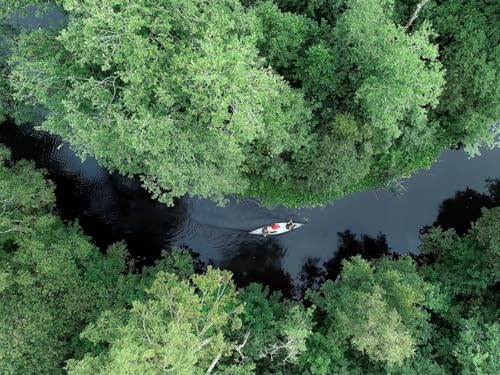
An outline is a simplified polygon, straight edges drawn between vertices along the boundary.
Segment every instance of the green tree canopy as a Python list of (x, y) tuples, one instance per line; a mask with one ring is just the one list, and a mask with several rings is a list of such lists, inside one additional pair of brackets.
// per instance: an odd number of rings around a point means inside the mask
[(88, 326), (82, 335), (94, 344), (107, 343), (105, 350), (97, 356), (86, 355), (81, 361), (72, 361), (69, 365), (69, 374), (79, 375), (88, 374), (157, 374), (166, 372), (185, 375), (204, 374), (211, 371), (222, 357), (231, 353), (235, 345), (227, 339), (227, 335), (241, 327), (240, 316), (243, 306), (239, 304), (236, 291), (229, 272), (209, 269), (205, 275), (193, 275), (190, 280), (182, 280), (173, 274), (160, 272), (156, 274), (153, 285), (147, 291), (147, 300), (134, 302), (132, 309), (121, 314), (113, 311), (105, 311), (96, 323)]
[[(453, 125), (458, 115), (448, 116), (452, 89), (455, 73), (446, 74), (442, 66), (457, 72), (462, 58), (451, 53), (469, 42), (458, 38), (455, 47), (445, 41), (446, 10), (430, 13), (436, 6), (426, 6), (409, 31), (400, 24), (416, 4), (392, 0), (286, 1), (245, 1), (231, 0), (201, 1), (169, 0), (159, 4), (145, 0), (75, 2), (70, 0), (57, 0), (68, 16), (68, 24), (59, 30), (38, 30), (24, 33), (16, 41), (8, 67), (9, 83), (14, 89), (16, 102), (45, 107), (49, 112), (41, 128), (62, 135), (82, 156), (93, 155), (106, 167), (124, 174), (137, 174), (154, 196), (168, 203), (185, 194), (208, 197), (222, 203), (228, 194), (257, 197), (267, 204), (298, 206), (321, 204), (346, 193), (388, 183), (432, 163), (443, 148), (455, 143), (493, 140), (487, 129), (498, 116), (484, 93), (464, 96), (462, 101), (475, 108), (474, 98), (484, 98), (484, 103), (466, 121), (474, 130), (466, 134)], [(475, 80), (463, 80), (475, 85), (487, 76), (487, 82), (495, 82), (497, 62), (488, 55), (469, 69)], [(485, 6), (469, 12), (475, 26), (487, 28), (495, 7)], [(496, 42), (493, 36), (485, 33), (478, 48), (481, 53)], [(459, 33), (454, 27), (448, 33)], [(441, 57), (438, 48), (445, 48)]]
[[(82, 156), (93, 155), (106, 167), (127, 174), (140, 174), (146, 187), (167, 203), (172, 203), (172, 198), (188, 194), (209, 197), (222, 201), (224, 194), (243, 194), (248, 184), (244, 174), (262, 170), (260, 160), (277, 158), (283, 152), (296, 153), (307, 139), (309, 113), (299, 92), (292, 91), (287, 84), (257, 57), (255, 19), (236, 0), (198, 1), (168, 1), (158, 5), (148, 1), (130, 0), (119, 3), (113, 1), (61, 2), (69, 17), (68, 27), (58, 33), (41, 29), (22, 36), (11, 58), (13, 83), (17, 90), (17, 99), (42, 105), (51, 112), (43, 125), (44, 129), (59, 134), (73, 145)], [(275, 170), (266, 170), (261, 173), (279, 176), (279, 161)]]
[(500, 325), (498, 322), (488, 323), (482, 322), (481, 318), (463, 319), (459, 339), (454, 348), (453, 353), (462, 368), (462, 374), (467, 375), (479, 375), (494, 374), (500, 372), (500, 360), (497, 355), (500, 351)]
[(500, 230), (500, 207), (489, 210), (483, 210), (483, 215), (475, 224), (468, 234), (462, 237), (457, 236), (453, 229), (443, 231), (439, 228), (435, 228), (422, 237), (421, 251), (424, 255), (437, 259), (433, 263), (423, 268), (422, 273), (433, 282), (441, 283), (452, 296), (479, 296), (484, 294), (485, 290), (493, 286), (500, 281)]
[(89, 238), (83, 235), (77, 225), (66, 226), (61, 220), (51, 214), (55, 201), (53, 185), (45, 179), (43, 173), (35, 169), (33, 163), (21, 161), (6, 166), (7, 149), (1, 145), (0, 153), (0, 372), (6, 374), (60, 374), (65, 360), (78, 354), (84, 345), (78, 338), (78, 334), (104, 307), (123, 306), (135, 293), (133, 286), (136, 277), (121, 275), (128, 270), (125, 258), (126, 250), (123, 244), (110, 245), (106, 256), (102, 256), (97, 248), (89, 242)]
[(55, 204), (54, 187), (50, 181), (45, 180), (43, 172), (35, 169), (33, 162), (21, 161), (7, 167), (10, 157), (10, 151), (0, 143), (0, 244), (7, 238), (9, 233), (18, 232), (25, 232), (36, 216), (51, 211)]
[(424, 8), (424, 17), (430, 20), (438, 35), (437, 41), (441, 48), (441, 61), (446, 70), (446, 86), (434, 116), (441, 123), (445, 131), (452, 140), (465, 143), (469, 152), (473, 154), (479, 153), (478, 146), (485, 145), (492, 147), (500, 143), (500, 126), (498, 122), (500, 118), (500, 68), (500, 4), (495, 1), (479, 1), (451, 0), (449, 1), (438, 1), (432, 6)]
[[(424, 342), (428, 316), (421, 306), (426, 305), (427, 296), (430, 286), (417, 274), (415, 265), (409, 257), (394, 261), (384, 259), (373, 265), (357, 256), (345, 262), (339, 280), (335, 282), (329, 281), (323, 284), (319, 292), (312, 294), (312, 300), (324, 314), (322, 328), (317, 334), (305, 356), (312, 373), (324, 374), (334, 371), (356, 371), (356, 365), (353, 366), (352, 355), (356, 359), (357, 353), (350, 353), (351, 348), (357, 352), (365, 354), (370, 360), (391, 366), (397, 364), (402, 364), (404, 360), (414, 357), (417, 344)], [(333, 346), (325, 352), (325, 347)]]

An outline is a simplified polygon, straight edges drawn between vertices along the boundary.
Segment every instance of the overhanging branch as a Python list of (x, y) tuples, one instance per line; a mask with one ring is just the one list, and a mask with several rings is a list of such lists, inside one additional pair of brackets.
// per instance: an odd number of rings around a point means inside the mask
[(419, 13), (423, 7), (429, 0), (423, 0), (418, 4), (417, 4), (416, 8), (412, 15), (406, 24), (404, 28), (406, 32), (408, 30), (417, 17)]

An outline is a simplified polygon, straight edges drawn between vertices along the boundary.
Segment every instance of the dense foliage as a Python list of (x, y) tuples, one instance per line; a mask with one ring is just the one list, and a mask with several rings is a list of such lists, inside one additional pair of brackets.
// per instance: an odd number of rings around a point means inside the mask
[(124, 259), (125, 249), (122, 243), (109, 247), (107, 256), (102, 256), (99, 252), (80, 231), (77, 225), (66, 226), (59, 218), (51, 214), (55, 199), (52, 185), (45, 180), (42, 173), (34, 169), (34, 164), (22, 161), (8, 168), (4, 165), (9, 154), (2, 145), (0, 165), (0, 300), (0, 373), (5, 374), (55, 374), (61, 372), (65, 359), (84, 349), (85, 345), (78, 338), (79, 332), (90, 322), (96, 318), (100, 310), (112, 306), (126, 306), (127, 297), (132, 297), (134, 290), (132, 283), (133, 276), (126, 273), (127, 267)]
[[(110, 246), (103, 256), (99, 251), (81, 231), (77, 224), (64, 224), (52, 211), (55, 201), (53, 186), (31, 162), (22, 161), (10, 163), (8, 150), (0, 144), (0, 356), (0, 374), (58, 374), (63, 372), (64, 361), (71, 357), (79, 357), (92, 348), (88, 341), (80, 339), (79, 335), (86, 325), (94, 321), (106, 310), (120, 311), (131, 305), (133, 301), (144, 295), (144, 289), (152, 283), (156, 268), (145, 269), (141, 275), (134, 273), (126, 259), (126, 246), (121, 242)], [(192, 262), (187, 262), (182, 252), (175, 252), (156, 266), (160, 269), (184, 275), (193, 273)]]
[(500, 84), (500, 5), (494, 1), (441, 0), (423, 10), (423, 17), (429, 17), (438, 34), (437, 39), (442, 51), (440, 60), (446, 71), (446, 85), (435, 113), (433, 115), (435, 119), (440, 121), (448, 136), (455, 140), (466, 144), (471, 153), (478, 153), (477, 140), (482, 139), (492, 145), (498, 145), (500, 132)]
[[(114, 374), (217, 374), (222, 375), (285, 374), (496, 374), (500, 371), (499, 345), (500, 219), (500, 206), (483, 210), (482, 215), (467, 233), (460, 236), (452, 229), (431, 228), (422, 236), (421, 255), (415, 260), (407, 256), (366, 260), (358, 255), (342, 262), (339, 278), (334, 273), (340, 267), (335, 259), (327, 264), (334, 280), (326, 280), (308, 291), (304, 299), (291, 300), (255, 282), (239, 290), (232, 280), (232, 272), (210, 268), (196, 275), (189, 252), (173, 248), (156, 265), (138, 270), (127, 260), (125, 244), (117, 242), (101, 253), (80, 230), (77, 224), (63, 223), (52, 211), (55, 200), (53, 186), (31, 162), (10, 162), (8, 150), (2, 146), (0, 168), (0, 373), (5, 374), (53, 374), (66, 373), (75, 375)], [(358, 240), (350, 233), (343, 233), (343, 247), (350, 242), (368, 259), (374, 256), (369, 249), (379, 249), (379, 255), (388, 254), (384, 238)]]
[[(257, 197), (265, 203), (299, 206), (320, 204), (351, 191), (387, 184), (431, 163), (444, 148), (462, 144), (474, 155), (480, 145), (496, 146), (500, 132), (500, 2), (485, 0), (210, 0), (0, 0), (0, 122), (8, 115), (19, 122), (39, 121), (42, 129), (61, 135), (84, 157), (90, 155), (111, 170), (140, 176), (144, 186), (157, 198), (169, 204), (182, 195), (209, 197), (222, 204), (228, 194)], [(256, 283), (238, 289), (230, 272), (211, 268), (196, 274), (188, 251), (172, 249), (154, 266), (138, 269), (128, 259), (125, 243), (116, 243), (101, 252), (75, 223), (64, 223), (54, 212), (54, 185), (28, 161), (11, 162), (9, 150), (0, 145), (0, 374), (186, 374), (248, 375), (253, 374), (500, 374), (499, 284), (500, 280), (500, 209), (494, 184), (474, 214), (477, 221), (454, 230), (449, 226), (429, 228), (422, 236), (420, 257), (389, 258), (384, 238), (358, 240), (350, 233), (343, 233), (342, 244), (355, 243), (363, 257), (333, 258), (315, 282), (307, 279), (304, 298), (293, 300)], [(67, 17), (62, 27), (27, 29), (15, 24), (12, 15), (44, 9), (56, 7)], [(454, 198), (468, 200), (470, 191)]]
[[(265, 203), (299, 206), (320, 204), (351, 191), (392, 183), (396, 179), (431, 164), (443, 149), (463, 142), (474, 153), (479, 143), (494, 145), (500, 114), (499, 55), (499, 2), (486, 0), (476, 1), (457, 0), (427, 2), (411, 25), (405, 26), (416, 6), (417, 0), (279, 0), (273, 1), (194, 0), (54, 0), (67, 17), (67, 24), (57, 29), (23, 30), (10, 47), (10, 56), (0, 61), (3, 72), (0, 110), (25, 121), (21, 112), (8, 108), (23, 105), (39, 107), (46, 115), (41, 128), (67, 139), (82, 156), (91, 155), (110, 170), (140, 175), (145, 187), (162, 201), (172, 204), (174, 198), (186, 194), (212, 198), (222, 203), (228, 194), (257, 197)], [(47, 0), (0, 0), (4, 27), (9, 13), (32, 4), (47, 4)]]

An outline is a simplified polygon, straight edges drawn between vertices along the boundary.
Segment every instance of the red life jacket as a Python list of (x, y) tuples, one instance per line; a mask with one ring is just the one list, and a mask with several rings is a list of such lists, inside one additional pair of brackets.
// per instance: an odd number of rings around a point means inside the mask
[(280, 225), (278, 224), (274, 224), (270, 227), (274, 230), (276, 230), (280, 228)]

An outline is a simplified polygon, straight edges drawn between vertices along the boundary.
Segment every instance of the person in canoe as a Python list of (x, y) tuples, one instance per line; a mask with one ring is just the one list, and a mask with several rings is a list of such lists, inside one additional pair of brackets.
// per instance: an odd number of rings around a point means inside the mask
[(282, 227), (278, 224), (274, 224), (270, 225), (266, 225), (263, 229), (262, 234), (265, 236), (276, 233), (277, 230), (281, 228)]
[(287, 230), (291, 230), (294, 229), (295, 225), (295, 223), (291, 220), (289, 220), (286, 224), (286, 228)]

